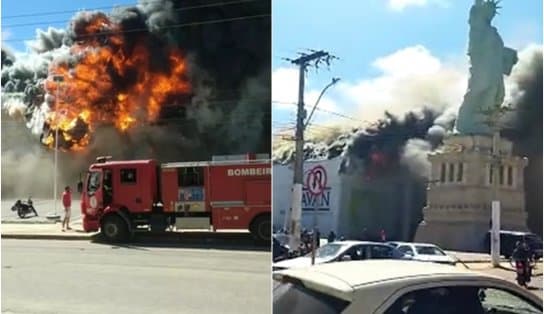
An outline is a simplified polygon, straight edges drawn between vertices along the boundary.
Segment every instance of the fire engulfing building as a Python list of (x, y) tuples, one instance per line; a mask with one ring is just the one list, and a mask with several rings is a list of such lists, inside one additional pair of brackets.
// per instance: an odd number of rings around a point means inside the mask
[[(408, 240), (412, 238), (421, 217), (421, 209), (418, 204), (424, 201), (424, 192), (420, 185), (404, 173), (392, 176), (376, 177), (367, 177), (351, 174), (344, 171), (345, 161), (341, 156), (329, 160), (311, 161), (304, 162), (304, 181), (302, 201), (302, 213), (301, 222), (302, 228), (311, 229), (315, 225), (322, 234), (332, 231), (347, 238), (360, 238), (366, 228), (369, 237), (378, 237), (380, 230), (385, 230), (388, 239), (403, 240)], [(289, 213), (291, 205), (291, 192), (293, 176), (293, 164), (277, 164), (273, 166), (274, 227), (278, 229), (284, 227), (286, 223), (285, 213)]]

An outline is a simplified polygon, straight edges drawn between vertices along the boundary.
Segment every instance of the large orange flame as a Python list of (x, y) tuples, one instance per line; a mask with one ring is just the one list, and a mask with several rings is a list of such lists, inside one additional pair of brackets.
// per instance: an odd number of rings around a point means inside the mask
[[(89, 144), (92, 133), (98, 123), (112, 124), (122, 132), (140, 123), (153, 122), (157, 120), (162, 106), (167, 102), (189, 92), (190, 86), (186, 78), (186, 63), (180, 51), (171, 48), (167, 53), (167, 66), (155, 71), (152, 66), (153, 59), (160, 57), (150, 53), (145, 33), (129, 48), (125, 47), (125, 39), (119, 25), (115, 24), (104, 14), (96, 14), (89, 19), (75, 45), (71, 47), (71, 54), (78, 61), (70, 65), (65, 62), (53, 62), (49, 70), (50, 75), (45, 84), (45, 88), (48, 93), (54, 95), (58, 93), (59, 97), (47, 119), (49, 130), (44, 135), (42, 142), (49, 147), (55, 147), (55, 137), (58, 130), (58, 144), (62, 149), (80, 150)], [(62, 82), (55, 82), (54, 76), (63, 76)]]

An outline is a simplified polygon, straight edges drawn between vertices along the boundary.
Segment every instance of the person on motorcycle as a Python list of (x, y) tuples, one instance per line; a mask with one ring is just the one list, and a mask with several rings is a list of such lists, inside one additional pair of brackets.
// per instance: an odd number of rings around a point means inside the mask
[(533, 255), (529, 246), (524, 237), (521, 241), (517, 241), (516, 244), (515, 248), (512, 254), (512, 258), (516, 261), (521, 261), (523, 262), (528, 261), (532, 259)]
[(523, 264), (524, 269), (528, 269), (528, 278), (531, 278), (531, 269), (530, 264), (534, 255), (532, 251), (525, 238), (523, 238), (522, 241), (518, 241), (516, 242), (516, 246), (512, 254), (512, 260), (515, 262), (519, 262)]

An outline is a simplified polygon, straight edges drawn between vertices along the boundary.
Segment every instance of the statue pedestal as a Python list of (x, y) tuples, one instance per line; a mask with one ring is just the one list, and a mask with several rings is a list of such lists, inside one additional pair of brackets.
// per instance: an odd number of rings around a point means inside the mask
[(501, 230), (510, 230), (529, 231), (526, 224), (527, 216), (525, 209), (523, 170), (527, 165), (527, 159), (512, 155), (512, 143), (504, 139), (500, 140), (499, 149), (501, 160), (500, 174), (498, 178), (493, 178), (492, 169), (492, 137), (481, 135), (452, 135), (444, 140), (444, 145), (437, 151), (429, 154), (428, 158), (432, 165), (430, 183), (427, 190), (427, 204), (423, 210), (424, 221), (418, 226), (414, 242), (430, 242), (450, 250), (473, 251), (482, 251), (486, 249), (486, 237), (491, 225), (491, 204), (493, 196), (492, 181), (498, 179), (497, 197), (501, 204)]

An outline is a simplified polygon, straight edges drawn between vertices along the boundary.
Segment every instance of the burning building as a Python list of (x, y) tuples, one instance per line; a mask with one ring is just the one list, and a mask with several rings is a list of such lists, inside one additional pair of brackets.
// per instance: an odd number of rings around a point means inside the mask
[[(71, 19), (66, 30), (50, 28), (46, 31), (38, 31), (36, 40), (29, 44), (32, 52), (16, 59), (9, 50), (2, 48), (2, 146), (3, 194), (32, 193), (43, 194), (40, 188), (13, 187), (13, 180), (32, 168), (34, 173), (44, 173), (34, 186), (47, 185), (50, 181), (51, 155), (52, 148), (59, 147), (63, 179), (68, 183), (73, 182), (78, 172), (98, 155), (107, 154), (119, 158), (156, 158), (162, 161), (205, 160), (216, 154), (235, 154), (270, 151), (270, 39), (271, 25), (270, 20), (271, 2), (262, 0), (249, 2), (211, 4), (197, 0), (175, 1), (141, 0), (136, 6), (115, 8), (110, 12), (79, 12)], [(24, 141), (7, 136), (12, 132), (23, 132), (24, 128), (29, 134)]]

